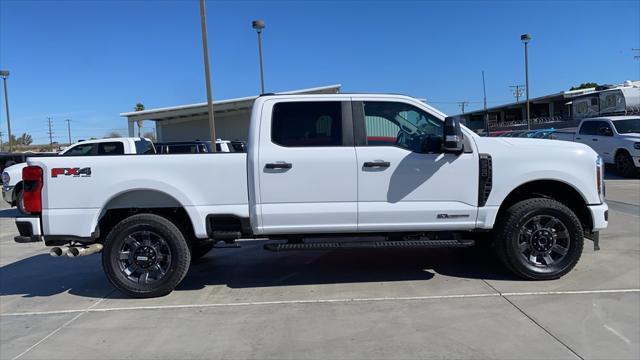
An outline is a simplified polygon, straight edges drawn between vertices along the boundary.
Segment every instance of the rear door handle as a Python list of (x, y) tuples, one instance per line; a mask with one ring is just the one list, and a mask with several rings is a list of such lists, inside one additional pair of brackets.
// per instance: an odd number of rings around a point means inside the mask
[(290, 169), (292, 168), (292, 164), (291, 163), (283, 162), (277, 162), (275, 163), (266, 163), (265, 168), (268, 169)]
[(598, 139), (596, 138), (591, 139), (594, 141), (598, 141)]
[(576, 137), (575, 140), (580, 140), (581, 138), (580, 137)]
[(371, 162), (365, 162), (363, 166), (367, 168), (386, 168), (390, 167), (390, 162), (384, 161), (375, 161)]

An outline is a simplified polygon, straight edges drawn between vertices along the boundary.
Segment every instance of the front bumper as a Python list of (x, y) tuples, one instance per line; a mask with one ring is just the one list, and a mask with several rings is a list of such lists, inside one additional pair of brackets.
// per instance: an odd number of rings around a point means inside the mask
[(42, 234), (40, 226), (40, 221), (39, 217), (24, 217), (20, 218), (16, 218), (15, 222), (19, 232), (19, 236), (14, 237), (14, 241), (18, 243), (38, 242), (42, 241)]
[(634, 156), (632, 157), (633, 161), (633, 162), (636, 168), (640, 168), (640, 156)]
[(2, 188), (2, 196), (5, 201), (10, 204), (14, 203), (13, 202), (14, 196), (14, 186), (9, 186), (3, 185)]
[(597, 205), (589, 205), (588, 207), (591, 214), (593, 227), (592, 231), (597, 231), (602, 230), (607, 228), (608, 224), (608, 205), (605, 203)]

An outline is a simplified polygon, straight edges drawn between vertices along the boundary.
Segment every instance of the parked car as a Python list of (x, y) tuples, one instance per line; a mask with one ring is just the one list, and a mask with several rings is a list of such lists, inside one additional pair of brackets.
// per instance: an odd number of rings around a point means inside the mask
[(581, 121), (576, 132), (570, 132), (558, 131), (554, 134), (554, 138), (560, 140), (572, 141), (582, 143), (587, 145), (594, 149), (603, 159), (605, 163), (614, 165), (618, 173), (625, 177), (632, 177), (637, 176), (640, 172), (640, 116), (613, 116), (609, 117), (588, 118)]
[[(89, 140), (79, 142), (68, 147), (58, 154), (45, 154), (43, 155), (76, 156), (98, 156), (113, 155), (136, 154), (145, 154), (156, 153), (151, 141), (144, 138), (110, 138), (108, 139)], [(22, 169), (28, 165), (25, 162), (6, 167), (2, 174), (2, 191), (3, 199), (12, 206), (16, 206), (21, 212), (25, 212), (23, 204), (23, 192)], [(42, 156), (41, 153), (36, 156)]]
[[(314, 95), (265, 95), (255, 99), (250, 121), (248, 153), (151, 156), (75, 157), (30, 158), (23, 172), (25, 184), (24, 205), (31, 216), (17, 218), (18, 242), (40, 242), (51, 248), (51, 254), (75, 257), (101, 252), (105, 275), (118, 290), (133, 297), (155, 297), (170, 293), (186, 276), (191, 261), (206, 254), (218, 242), (234, 243), (239, 238), (268, 238), (265, 249), (273, 251), (390, 248), (468, 247), (492, 239), (500, 260), (515, 274), (526, 279), (556, 279), (568, 273), (580, 259), (585, 236), (598, 240), (598, 231), (607, 227), (607, 206), (604, 200), (603, 163), (590, 147), (569, 142), (481, 137), (418, 99), (397, 95), (347, 94), (318, 94)], [(61, 170), (71, 167), (90, 170), (80, 176), (69, 176)], [(395, 137), (394, 143), (368, 140)], [(338, 233), (342, 237), (332, 240), (326, 239)]]
[[(212, 152), (211, 141), (205, 141), (196, 140), (192, 141), (166, 142), (155, 144), (158, 154), (183, 154), (206, 153)], [(216, 152), (236, 152), (234, 147), (231, 141), (222, 140), (218, 139), (216, 142)]]
[(552, 128), (548, 129), (542, 129), (538, 130), (531, 136), (532, 138), (545, 139), (551, 139), (556, 130)]

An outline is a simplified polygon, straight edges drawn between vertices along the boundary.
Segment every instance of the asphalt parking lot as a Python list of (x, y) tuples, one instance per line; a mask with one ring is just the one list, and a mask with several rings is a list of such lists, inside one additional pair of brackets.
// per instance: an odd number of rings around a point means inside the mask
[(174, 293), (162, 298), (139, 300), (125, 298), (111, 287), (102, 273), (99, 254), (77, 259), (51, 258), (41, 244), (14, 244), (16, 229), (12, 218), (18, 213), (3, 202), (0, 211), (0, 359), (108, 358), (165, 359), (182, 358), (355, 358), (411, 358), (640, 359), (640, 180), (609, 179), (606, 184), (610, 213), (610, 227), (601, 234), (601, 251), (594, 252), (588, 240), (580, 264), (566, 277), (555, 281), (535, 282), (517, 280), (485, 253), (468, 249), (454, 250), (342, 251), (268, 253), (259, 242), (245, 242), (241, 249), (215, 249), (193, 265), (188, 276)]

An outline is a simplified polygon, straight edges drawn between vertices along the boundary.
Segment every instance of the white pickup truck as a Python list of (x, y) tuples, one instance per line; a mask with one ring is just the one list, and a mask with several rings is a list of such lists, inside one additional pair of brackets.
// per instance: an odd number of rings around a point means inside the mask
[(588, 145), (596, 151), (603, 159), (606, 164), (614, 164), (618, 173), (625, 177), (632, 177), (637, 176), (640, 172), (640, 116), (610, 116), (606, 117), (589, 118), (581, 121), (576, 132), (568, 132), (558, 131), (552, 137), (559, 140), (573, 141), (582, 143)]
[(110, 282), (121, 291), (135, 297), (160, 296), (171, 292), (186, 274), (191, 261), (209, 251), (214, 244), (248, 238), (267, 238), (266, 251), (384, 248), (470, 247), (477, 241), (493, 241), (500, 259), (512, 272), (526, 279), (555, 279), (569, 272), (580, 259), (585, 236), (597, 240), (598, 231), (607, 227), (608, 210), (604, 200), (603, 162), (591, 148), (576, 143), (520, 138), (483, 138), (415, 98), (396, 95), (332, 94), (328, 95), (268, 95), (257, 98), (252, 109), (247, 153), (220, 153), (143, 156), (32, 158), (23, 172), (25, 206), (34, 216), (15, 219), (20, 233), (16, 242), (44, 241), (54, 255), (80, 256), (102, 251), (102, 265)]
[[(100, 139), (81, 141), (68, 147), (58, 154), (58, 156), (108, 156), (130, 154), (144, 154), (155, 153), (153, 144), (149, 139), (143, 138), (107, 138), (105, 139)], [(27, 166), (27, 163), (20, 163), (5, 168), (2, 174), (2, 195), (4, 200), (12, 206), (16, 206), (20, 212), (26, 213), (23, 203), (22, 188), (23, 188), (22, 173), (22, 169)]]

